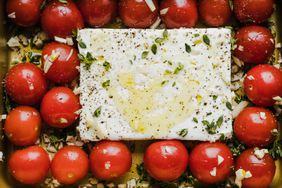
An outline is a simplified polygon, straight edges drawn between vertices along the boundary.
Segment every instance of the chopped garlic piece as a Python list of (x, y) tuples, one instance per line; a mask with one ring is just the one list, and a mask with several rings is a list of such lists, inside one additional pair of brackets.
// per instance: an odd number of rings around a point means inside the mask
[(274, 98), (273, 96), (273, 100), (277, 101), (274, 103), (277, 105), (282, 105), (282, 98), (279, 96), (275, 96)]
[(266, 119), (266, 113), (264, 112), (260, 112), (259, 114), (261, 119), (264, 120)]
[(168, 12), (169, 8), (165, 8), (161, 10), (160, 9), (160, 14), (163, 15), (164, 15)]
[(110, 169), (111, 165), (110, 161), (107, 161), (105, 164), (105, 169), (108, 170)]
[(16, 12), (13, 12), (9, 14), (8, 17), (8, 18), (15, 19), (16, 17)]
[(67, 37), (66, 40), (66, 44), (70, 46), (73, 46), (74, 44), (73, 39), (71, 37)]
[(246, 179), (252, 177), (252, 175), (250, 171), (246, 171), (242, 169), (238, 169), (235, 173), (236, 174), (235, 183), (239, 188), (243, 187), (242, 186), (242, 180), (246, 178)]
[(8, 41), (7, 44), (10, 48), (19, 47), (21, 46), (19, 38), (16, 36), (15, 37), (11, 37)]
[(245, 101), (241, 101), (237, 106), (235, 106), (232, 112), (232, 116), (234, 120), (244, 108), (248, 106), (249, 102)]
[(67, 42), (68, 41), (64, 38), (59, 37), (55, 36), (54, 39), (56, 41), (60, 43), (66, 44)]
[(6, 114), (2, 114), (0, 117), (0, 121), (3, 120), (4, 120), (8, 117), (7, 116)]
[(240, 45), (239, 47), (238, 45), (238, 50), (240, 51), (244, 51), (244, 47)]
[(255, 80), (255, 78), (251, 75), (250, 75), (246, 77), (250, 80)]
[(68, 123), (68, 120), (64, 118), (60, 118), (59, 122), (60, 120), (60, 123)]
[(156, 8), (152, 0), (145, 0), (145, 1), (147, 5), (150, 9), (153, 13), (156, 9)]
[(269, 153), (267, 149), (260, 149), (256, 147), (255, 149), (254, 147), (254, 155), (259, 159), (265, 158), (264, 157), (264, 155), (268, 153)]
[(225, 159), (221, 156), (219, 154), (217, 158), (218, 160), (218, 165), (220, 165), (224, 160)]
[(281, 43), (277, 43), (275, 47), (276, 48), (281, 48), (282, 47)]
[(56, 50), (53, 50), (50, 56), (44, 56), (44, 60), (45, 60), (43, 69), (45, 74), (46, 73), (47, 73), (51, 67), (53, 62), (59, 57), (60, 53), (55, 51)]
[(156, 21), (149, 27), (152, 29), (156, 29), (159, 25), (161, 23), (161, 19), (158, 17)]
[(73, 93), (76, 95), (78, 95), (82, 92), (81, 91), (80, 87), (76, 87), (73, 89)]
[(278, 134), (279, 133), (277, 129), (274, 129), (270, 131), (272, 132), (270, 133), (274, 134)]
[(212, 170), (211, 172), (210, 170), (210, 175), (215, 177), (216, 175), (216, 168), (215, 166)]
[(0, 161), (3, 162), (3, 156), (4, 156), (2, 151), (0, 151)]
[(239, 66), (240, 67), (242, 67), (244, 64), (244, 62), (237, 58), (238, 57), (232, 56), (232, 58), (235, 64)]
[(67, 61), (70, 59), (73, 54), (73, 50), (72, 48), (66, 60)]

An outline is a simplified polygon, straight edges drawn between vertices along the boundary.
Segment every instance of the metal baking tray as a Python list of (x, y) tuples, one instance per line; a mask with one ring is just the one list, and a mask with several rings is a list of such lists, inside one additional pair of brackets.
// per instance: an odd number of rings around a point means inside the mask
[[(8, 26), (9, 26), (5, 20), (5, 0), (0, 0), (0, 79), (2, 83), (5, 75), (11, 62), (13, 54), (7, 47), (7, 30)], [(3, 122), (0, 121), (0, 149), (4, 154), (4, 162), (0, 162), (0, 188), (13, 188), (28, 187), (15, 182), (11, 177), (8, 172), (7, 167), (6, 160), (9, 155), (14, 148), (8, 141), (4, 139), (3, 130), (2, 131)], [(134, 141), (135, 146), (135, 150), (133, 154), (133, 162), (131, 171), (125, 176), (115, 181), (117, 183), (124, 183), (128, 181), (133, 178), (137, 178), (136, 165), (142, 162), (143, 155), (144, 149), (151, 141)], [(276, 8), (275, 12), (272, 17), (273, 27), (276, 33), (276, 39), (278, 42), (282, 42), (282, 1), (276, 1)], [(282, 159), (276, 161), (276, 174), (272, 183), (271, 188), (282, 188)], [(4, 114), (4, 107), (5, 105), (3, 100), (0, 100), (0, 114)], [(0, 98), (3, 99), (4, 96), (3, 87), (0, 87)], [(278, 51), (276, 51), (275, 56), (278, 61)], [(282, 131), (281, 124), (280, 126), (280, 131)], [(79, 187), (77, 185), (71, 187)], [(279, 119), (282, 120), (281, 116)], [(211, 185), (207, 187), (212, 187)]]

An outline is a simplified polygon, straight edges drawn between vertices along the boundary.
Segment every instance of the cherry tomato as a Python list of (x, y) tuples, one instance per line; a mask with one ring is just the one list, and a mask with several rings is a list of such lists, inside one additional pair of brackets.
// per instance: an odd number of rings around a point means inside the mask
[(271, 33), (267, 28), (260, 26), (247, 26), (242, 28), (237, 32), (235, 36), (236, 44), (236, 48), (234, 51), (234, 55), (241, 60), (246, 63), (255, 64), (264, 63), (268, 61), (268, 60), (272, 55), (275, 48), (274, 39), (273, 35)]
[(80, 10), (83, 16), (85, 21), (91, 26), (94, 27), (101, 27), (107, 24), (113, 19), (115, 18), (117, 11), (117, 1), (115, 0), (80, 0), (77, 2)]
[(68, 185), (73, 184), (77, 182), (87, 175), (88, 170), (89, 166), (88, 167), (89, 163), (87, 154), (80, 148), (76, 146), (65, 146), (56, 153), (52, 161), (51, 166), (51, 172), (54, 178), (60, 182), (61, 184)]
[(260, 23), (264, 21), (270, 17), (273, 12), (274, 8), (274, 0), (234, 0), (234, 9), (236, 17), (242, 22), (247, 22)]
[(8, 115), (5, 122), (4, 129), (6, 135), (10, 142), (11, 141), (14, 145), (21, 146), (25, 146), (35, 144), (39, 136), (41, 128), (41, 120), (39, 112), (34, 108), (26, 106), (21, 106), (14, 108)]
[[(150, 26), (157, 20), (158, 14), (158, 4), (157, 0), (152, 0), (154, 6), (150, 8), (147, 4), (145, 0), (120, 0), (119, 5), (119, 13), (122, 20), (125, 25), (129, 27), (142, 28), (146, 28)], [(152, 10), (150, 9), (153, 8)]]
[(145, 168), (151, 177), (157, 180), (162, 181), (172, 181), (178, 179), (185, 171), (188, 165), (188, 152), (185, 146), (182, 142), (174, 140), (169, 141), (161, 141), (152, 143), (146, 150), (144, 156), (144, 164)]
[(6, 6), (6, 10), (9, 18), (15, 23), (20, 26), (27, 27), (35, 25), (38, 21), (40, 17), (40, 8), (43, 1), (44, 0), (8, 0)]
[(57, 58), (52, 62), (51, 66), (47, 71), (45, 74), (48, 79), (56, 83), (57, 83), (61, 84), (70, 82), (75, 79), (78, 75), (78, 71), (77, 67), (79, 67), (80, 62), (79, 62), (77, 50), (74, 48), (65, 44), (57, 43), (58, 42), (53, 42), (44, 46), (42, 53), (42, 57), (41, 59), (43, 63), (43, 67), (46, 66), (46, 62), (50, 60), (51, 59), (47, 59), (53, 54), (51, 53), (57, 53), (59, 54)]
[(201, 0), (199, 6), (199, 12), (204, 23), (209, 26), (217, 27), (225, 25), (229, 20), (231, 15), (231, 9), (229, 4), (229, 0)]
[(74, 3), (70, 0), (67, 1), (67, 3), (62, 3), (57, 0), (53, 0), (46, 6), (42, 14), (41, 19), (42, 28), (44, 32), (45, 32), (51, 37), (57, 36), (58, 37), (67, 37), (71, 35), (73, 30), (78, 29), (84, 28), (84, 24), (82, 16), (80, 12)]
[(66, 87), (58, 87), (51, 89), (43, 98), (40, 110), (43, 119), (47, 124), (53, 127), (60, 128), (64, 128), (69, 126), (73, 124), (78, 117), (79, 116), (77, 112), (80, 108), (79, 100), (77, 96), (74, 94), (72, 90)]
[(34, 105), (40, 102), (44, 94), (46, 93), (47, 89), (47, 83), (43, 73), (43, 71), (33, 64), (29, 63), (19, 63), (10, 69), (7, 74), (5, 80), (5, 86), (7, 94), (11, 97), (12, 100), (19, 104), (24, 105)]
[(239, 141), (243, 143), (247, 146), (250, 147), (262, 147), (266, 146), (274, 141), (275, 137), (273, 136), (272, 132), (274, 129), (278, 129), (278, 124), (276, 119), (273, 114), (269, 110), (259, 107), (247, 107), (239, 114), (235, 121), (234, 126), (234, 130), (235, 134)]
[(30, 146), (30, 147), (20, 150), (18, 150), (11, 154), (11, 155), (8, 162), (8, 167), (11, 174), (15, 179), (24, 184), (34, 184), (42, 182), (46, 177), (48, 173), (50, 166), (50, 160), (48, 155), (46, 151), (42, 148), (38, 146)]
[(275, 173), (276, 167), (273, 159), (270, 154), (265, 154), (263, 158), (261, 159), (257, 158), (254, 154), (254, 149), (248, 149), (241, 153), (241, 155), (237, 158), (236, 163), (235, 170), (243, 169), (244, 171), (248, 171), (253, 175), (249, 178), (245, 178), (242, 182), (243, 187), (246, 188), (268, 188), (271, 183)]
[(90, 155), (90, 167), (93, 174), (96, 178), (103, 180), (112, 180), (112, 179), (120, 177), (127, 173), (130, 169), (131, 168), (132, 160), (131, 154), (129, 150), (126, 145), (121, 142), (115, 141), (101, 141), (95, 145)]
[(233, 159), (232, 154), (229, 148), (225, 144), (218, 142), (211, 143), (207, 142), (203, 142), (195, 146), (190, 155), (190, 159), (189, 161), (191, 173), (200, 181), (204, 183), (211, 184), (212, 184), (224, 181), (230, 174), (231, 172), (231, 168), (234, 164), (233, 163)]
[(168, 28), (172, 28), (189, 27), (187, 28), (193, 27), (197, 24), (198, 16), (196, 0), (162, 0), (160, 6), (160, 12), (162, 21), (165, 23)]
[(275, 104), (275, 97), (282, 97), (282, 72), (278, 69), (273, 66), (265, 64), (266, 65), (258, 65), (253, 68), (249, 71), (248, 72), (245, 78), (243, 83), (244, 85), (244, 89), (245, 93), (251, 101), (255, 104), (259, 106), (271, 106)]

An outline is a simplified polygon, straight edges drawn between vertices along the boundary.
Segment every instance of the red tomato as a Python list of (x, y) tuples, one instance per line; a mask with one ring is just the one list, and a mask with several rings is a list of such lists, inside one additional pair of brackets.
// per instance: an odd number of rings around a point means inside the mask
[(47, 89), (47, 83), (43, 73), (43, 71), (33, 64), (29, 63), (20, 63), (11, 68), (8, 72), (5, 79), (5, 86), (7, 94), (11, 97), (12, 100), (19, 104), (24, 105), (34, 105), (40, 102), (44, 94), (46, 93)]
[(46, 177), (48, 173), (50, 166), (50, 162), (49, 157), (46, 151), (42, 148), (38, 146), (33, 146), (20, 150), (18, 150), (11, 154), (11, 155), (8, 162), (8, 167), (11, 174), (15, 179), (24, 184), (34, 184), (42, 182)]
[(112, 180), (112, 179), (120, 177), (127, 173), (130, 169), (131, 168), (132, 160), (131, 154), (129, 150), (126, 145), (121, 142), (115, 141), (101, 141), (95, 145), (90, 155), (90, 167), (93, 174), (96, 178), (103, 180)]
[(48, 57), (52, 55), (51, 54), (55, 52), (59, 53), (59, 56), (52, 62), (51, 66), (45, 74), (48, 79), (56, 83), (57, 83), (61, 84), (70, 82), (75, 79), (78, 75), (78, 71), (77, 67), (79, 67), (80, 62), (79, 62), (77, 50), (74, 48), (65, 44), (57, 43), (58, 42), (53, 42), (44, 46), (42, 53), (42, 57), (41, 59), (43, 63), (43, 68), (46, 64), (46, 61), (48, 61)]
[(73, 30), (78, 29), (84, 28), (84, 24), (82, 16), (80, 12), (74, 3), (70, 0), (66, 3), (62, 3), (57, 0), (53, 0), (47, 5), (42, 14), (41, 18), (41, 22), (43, 31), (47, 33), (50, 37), (58, 36), (59, 37), (66, 37), (71, 35)]
[(242, 22), (247, 22), (260, 23), (264, 21), (270, 17), (273, 12), (274, 8), (274, 0), (234, 0), (234, 9), (236, 17)]
[(234, 126), (234, 130), (235, 134), (239, 141), (245, 144), (246, 146), (251, 147), (262, 147), (266, 146), (274, 141), (275, 138), (271, 132), (274, 129), (278, 129), (278, 124), (276, 119), (273, 114), (269, 110), (259, 107), (248, 107), (243, 110), (238, 116), (235, 121)]
[(8, 115), (5, 122), (4, 129), (6, 135), (10, 142), (11, 141), (14, 145), (21, 146), (25, 146), (35, 144), (39, 136), (41, 128), (41, 120), (39, 112), (34, 108), (26, 106), (20, 106), (18, 107), (13, 109)]
[(115, 0), (80, 0), (77, 2), (80, 10), (83, 16), (85, 21), (91, 26), (94, 27), (101, 27), (107, 24), (113, 19), (115, 18), (117, 11), (117, 1)]
[(229, 0), (201, 0), (199, 6), (199, 12), (204, 23), (209, 26), (217, 27), (225, 25), (228, 22), (231, 15), (231, 9), (229, 4)]
[(197, 24), (198, 16), (196, 0), (162, 0), (160, 6), (161, 18), (168, 28), (172, 28), (189, 27), (187, 28), (193, 27)]
[(146, 150), (144, 156), (144, 164), (145, 168), (151, 177), (157, 180), (162, 181), (172, 181), (178, 179), (185, 171), (188, 165), (188, 152), (185, 146), (182, 142), (174, 140), (168, 141), (161, 141), (152, 143)]
[(51, 89), (43, 98), (40, 110), (43, 119), (47, 124), (53, 127), (60, 128), (64, 128), (69, 126), (73, 124), (78, 117), (77, 111), (80, 109), (80, 106), (78, 97), (74, 94), (72, 90), (66, 87), (58, 87)]
[(242, 28), (237, 32), (235, 36), (236, 44), (236, 48), (234, 51), (234, 55), (244, 62), (246, 63), (255, 64), (264, 63), (268, 61), (268, 60), (272, 55), (275, 48), (274, 39), (273, 35), (271, 33), (267, 28), (260, 26), (247, 26)]
[(259, 106), (271, 106), (275, 104), (275, 100), (273, 98), (279, 96), (277, 97), (282, 97), (282, 72), (278, 69), (273, 66), (265, 64), (266, 65), (260, 65), (256, 66), (249, 71), (246, 76), (243, 83), (244, 85), (244, 90), (249, 99), (255, 104)]
[(56, 153), (52, 161), (51, 166), (51, 172), (54, 178), (60, 182), (61, 184), (68, 185), (73, 184), (77, 182), (87, 175), (88, 170), (89, 166), (88, 167), (89, 163), (87, 154), (80, 148), (76, 146), (65, 146)]
[(238, 158), (237, 157), (235, 170), (242, 169), (246, 171), (250, 171), (252, 177), (248, 178), (245, 178), (242, 182), (243, 187), (246, 188), (268, 188), (271, 183), (275, 173), (276, 167), (273, 159), (270, 154), (265, 154), (265, 156), (261, 159), (257, 158), (254, 154), (254, 149), (248, 149), (241, 153), (241, 154)]
[(150, 26), (157, 20), (158, 14), (158, 4), (157, 0), (152, 0), (154, 4), (154, 10), (151, 10), (151, 9), (147, 4), (145, 0), (120, 0), (119, 5), (119, 13), (122, 20), (125, 25), (129, 27), (142, 28), (146, 28)]
[(15, 23), (20, 26), (26, 27), (35, 25), (38, 21), (40, 17), (40, 8), (43, 1), (44, 0), (8, 0), (6, 6), (6, 10), (9, 18)]
[(189, 161), (191, 173), (200, 181), (204, 183), (211, 184), (212, 184), (224, 181), (230, 174), (231, 172), (231, 168), (234, 164), (233, 163), (233, 159), (232, 154), (229, 148), (229, 147), (222, 143), (218, 142), (211, 143), (207, 142), (204, 142), (197, 145), (196, 146), (192, 151), (190, 155), (190, 159)]

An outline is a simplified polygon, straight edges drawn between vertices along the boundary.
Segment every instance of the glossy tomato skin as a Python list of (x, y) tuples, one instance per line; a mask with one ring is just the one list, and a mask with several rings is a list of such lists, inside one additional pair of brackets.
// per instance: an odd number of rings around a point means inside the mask
[(92, 173), (97, 179), (104, 180), (112, 180), (112, 179), (120, 177), (127, 173), (130, 169), (131, 168), (132, 160), (131, 154), (129, 150), (125, 144), (121, 142), (115, 141), (99, 141), (94, 147), (91, 152), (90, 157), (90, 166)]
[[(193, 175), (201, 182), (209, 184), (212, 184), (224, 181), (230, 174), (231, 172), (231, 167), (234, 165), (233, 158), (232, 154), (228, 146), (223, 143), (217, 142), (211, 143), (207, 142), (203, 142), (195, 146), (190, 155), (189, 166), (190, 164), (190, 169)], [(215, 175), (214, 177), (211, 173), (214, 169), (215, 167), (216, 171)], [(222, 156), (223, 160), (220, 164), (219, 162), (219, 158)]]
[(274, 0), (234, 0), (233, 5), (234, 3), (234, 11), (236, 16), (239, 21), (243, 22), (247, 22), (260, 23), (266, 20), (270, 17), (273, 12), (274, 8)]
[(152, 143), (146, 150), (144, 156), (144, 165), (146, 170), (150, 176), (157, 180), (162, 181), (172, 181), (178, 179), (185, 171), (188, 165), (188, 152), (185, 146), (182, 142), (174, 140), (162, 141)]
[(7, 94), (11, 97), (12, 100), (19, 104), (24, 105), (34, 105), (40, 102), (44, 94), (46, 93), (47, 89), (47, 83), (42, 70), (33, 64), (29, 63), (19, 63), (10, 69), (7, 74), (5, 80), (5, 86)]
[(35, 144), (39, 136), (41, 128), (41, 120), (39, 112), (34, 108), (26, 106), (21, 106), (14, 108), (8, 115), (5, 122), (4, 129), (6, 135), (10, 142), (11, 141), (14, 145), (21, 146), (25, 146)]
[(263, 65), (257, 65), (247, 72), (247, 74), (243, 81), (244, 89), (245, 93), (250, 100), (255, 104), (259, 106), (271, 106), (275, 104), (275, 100), (273, 98), (278, 96), (282, 98), (282, 72), (278, 69), (273, 66), (265, 64)]
[(180, 0), (182, 1), (176, 0), (162, 0), (160, 6), (160, 11), (166, 10), (168, 7), (168, 10), (165, 14), (161, 14), (161, 18), (162, 20), (168, 28), (176, 28), (185, 27), (189, 28), (195, 26), (198, 20), (198, 17), (197, 4), (196, 0)]
[(9, 171), (14, 178), (20, 182), (24, 184), (30, 184), (28, 185), (39, 183), (43, 181), (46, 177), (48, 173), (50, 166), (50, 160), (48, 155), (46, 151), (42, 148), (38, 146), (30, 146), (30, 147), (20, 150), (18, 150), (11, 154), (10, 159), (9, 157), (8, 165)]
[(87, 175), (88, 170), (89, 166), (89, 162), (87, 154), (80, 148), (76, 146), (66, 146), (62, 148), (55, 154), (55, 155), (52, 161), (51, 166), (51, 170), (52, 176), (56, 179), (62, 184), (66, 185), (70, 185), (75, 183), (77, 182)]
[(44, 0), (8, 0), (6, 6), (6, 10), (9, 18), (15, 23), (20, 26), (27, 27), (35, 25), (39, 20), (40, 16), (40, 8), (43, 1)]
[(247, 107), (241, 112), (240, 113), (235, 120), (234, 125), (234, 132), (239, 141), (245, 144), (246, 146), (251, 147), (262, 147), (266, 146), (274, 141), (275, 137), (273, 136), (272, 131), (274, 129), (278, 129), (278, 124), (276, 119), (272, 112), (264, 108), (258, 107)]
[(45, 32), (51, 37), (57, 36), (58, 37), (67, 37), (71, 35), (73, 30), (78, 29), (80, 29), (84, 27), (84, 22), (82, 16), (80, 12), (74, 3), (70, 0), (66, 3), (62, 3), (57, 0), (54, 0), (47, 4), (47, 5), (43, 11), (41, 17), (41, 23), (43, 31)]
[(80, 109), (80, 106), (78, 97), (74, 94), (72, 90), (66, 87), (57, 87), (52, 89), (48, 92), (46, 94), (43, 98), (40, 109), (41, 114), (44, 121), (50, 126), (58, 128), (64, 128), (69, 126), (73, 124), (78, 117), (77, 111)]
[(78, 68), (80, 64), (78, 57), (78, 53), (76, 49), (75, 48), (68, 45), (55, 42), (51, 42), (51, 43), (45, 45), (43, 49), (41, 59), (43, 63), (43, 68), (48, 58), (52, 53), (52, 51), (58, 52), (59, 54), (58, 58), (53, 61), (51, 66), (45, 74), (46, 78), (50, 80), (55, 83), (61, 84), (68, 83), (75, 79), (78, 75), (79, 74), (78, 69)]
[(114, 19), (117, 13), (117, 1), (115, 0), (80, 0), (77, 2), (80, 10), (84, 18), (84, 19), (90, 26), (95, 27), (101, 27), (107, 24), (112, 20)]
[(251, 175), (253, 176), (249, 178), (245, 178), (242, 182), (243, 187), (246, 188), (268, 188), (271, 183), (275, 174), (276, 167), (273, 159), (270, 154), (265, 154), (265, 155), (262, 159), (258, 159), (254, 154), (254, 149), (248, 149), (241, 153), (241, 155), (237, 158), (236, 163), (235, 170), (242, 169), (246, 171), (250, 171)]
[(234, 51), (234, 55), (241, 60), (246, 63), (251, 64), (255, 64), (264, 63), (268, 61), (268, 60), (272, 55), (275, 48), (274, 39), (273, 35), (271, 33), (267, 28), (260, 26), (256, 26), (252, 25), (254, 26), (247, 26), (242, 28), (237, 32), (235, 36), (236, 44), (236, 48)]
[(125, 25), (129, 27), (140, 28), (146, 28), (150, 26), (157, 20), (158, 14), (158, 4), (157, 0), (153, 0), (153, 2), (155, 6), (155, 10), (151, 12), (151, 10), (145, 1), (146, 0), (120, 0), (119, 5), (119, 13), (122, 20)]
[(205, 24), (209, 26), (216, 27), (222, 26), (226, 24), (229, 20), (231, 16), (231, 9), (229, 4), (229, 0), (201, 0), (199, 6), (199, 12), (202, 19)]

